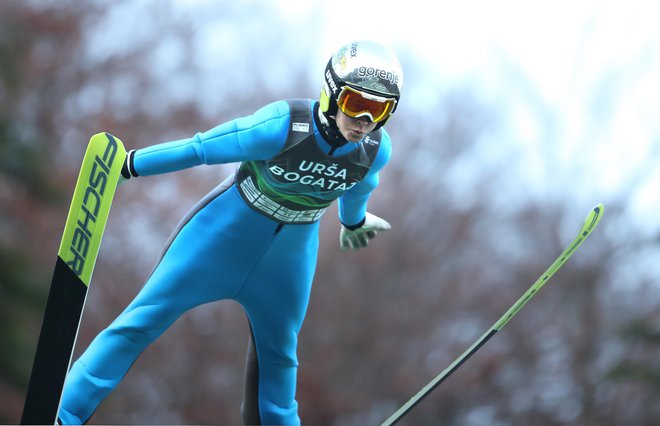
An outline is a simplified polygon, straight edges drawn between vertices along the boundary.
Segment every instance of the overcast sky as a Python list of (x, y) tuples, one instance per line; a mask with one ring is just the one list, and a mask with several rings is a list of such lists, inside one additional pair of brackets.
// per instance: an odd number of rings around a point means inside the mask
[[(575, 167), (575, 159), (582, 157), (588, 169), (584, 172), (594, 178), (598, 190), (611, 193), (626, 190), (631, 173), (646, 162), (654, 145), (660, 144), (660, 26), (657, 22), (660, 7), (649, 1), (568, 1), (536, 2), (507, 0), (493, 1), (435, 2), (432, 10), (425, 4), (413, 1), (390, 2), (388, 7), (375, 8), (371, 2), (324, 2), (325, 23), (322, 51), (332, 50), (337, 32), (351, 38), (371, 37), (378, 34), (400, 51), (413, 49), (426, 77), (423, 81), (405, 81), (412, 96), (444, 90), (451, 85), (464, 84), (508, 114), (501, 132), (497, 137), (525, 147), (526, 161), (522, 162), (520, 172), (532, 180), (547, 180), (552, 174), (542, 166), (549, 160), (552, 166)], [(657, 208), (660, 173), (654, 173), (642, 187), (636, 188), (635, 207), (636, 211), (651, 213)], [(292, 14), (302, 3), (282, 1)], [(369, 14), (374, 25), (358, 25)]]
[[(656, 146), (660, 143), (660, 25), (656, 24), (660, 9), (651, 1), (574, 1), (530, 2), (521, 0), (440, 2), (401, 1), (361, 2), (350, 0), (320, 1), (290, 0), (230, 3), (207, 0), (174, 0), (174, 10), (196, 22), (212, 22), (199, 27), (197, 55), (217, 81), (215, 99), (223, 99), (222, 89), (250, 84), (250, 79), (222, 80), (241, 61), (250, 61), (250, 66), (266, 69), (274, 85), (288, 77), (290, 56), (274, 61), (265, 58), (265, 51), (277, 48), (273, 41), (288, 32), (296, 37), (282, 40), (287, 46), (286, 53), (291, 55), (292, 39), (303, 55), (313, 87), (306, 95), (316, 96), (321, 77), (320, 72), (330, 54), (341, 44), (357, 39), (377, 39), (390, 44), (401, 56), (405, 75), (401, 110), (412, 109), (420, 120), (437, 118), (427, 108), (443, 95), (458, 87), (468, 90), (477, 100), (498, 113), (498, 125), (478, 145), (479, 162), (504, 162), (515, 153), (516, 159), (511, 158), (511, 172), (533, 187), (544, 187), (536, 196), (565, 197), (564, 193), (554, 194), (547, 184), (552, 178), (561, 182), (556, 187), (568, 187), (575, 179), (575, 198), (584, 200), (584, 208), (622, 192), (633, 193), (631, 211), (652, 218), (650, 223), (660, 226), (653, 213), (658, 204), (657, 189), (660, 185), (660, 172), (650, 171), (639, 181), (632, 179), (639, 170), (648, 169), (649, 157), (660, 159)], [(185, 52), (186, 46), (164, 43), (159, 55), (164, 65), (178, 63), (173, 51)], [(191, 83), (180, 79), (178, 86), (182, 95), (195, 91)], [(462, 179), (469, 179), (470, 168), (464, 168)]]

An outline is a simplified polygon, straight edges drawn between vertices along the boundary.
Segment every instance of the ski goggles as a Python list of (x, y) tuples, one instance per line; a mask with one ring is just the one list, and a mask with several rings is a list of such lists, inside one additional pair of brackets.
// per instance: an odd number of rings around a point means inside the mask
[(352, 118), (356, 118), (368, 116), (372, 122), (377, 123), (386, 119), (392, 114), (396, 104), (396, 99), (383, 97), (360, 91), (348, 86), (344, 86), (339, 94), (337, 98), (337, 103), (338, 107), (343, 113)]

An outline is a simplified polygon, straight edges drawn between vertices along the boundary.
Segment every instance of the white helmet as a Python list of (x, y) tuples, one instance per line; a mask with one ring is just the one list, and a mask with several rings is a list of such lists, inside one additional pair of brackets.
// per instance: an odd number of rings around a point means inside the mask
[(378, 122), (378, 127), (382, 126), (396, 109), (400, 96), (403, 80), (403, 74), (401, 66), (396, 56), (390, 49), (383, 45), (372, 41), (358, 41), (342, 46), (330, 59), (326, 67), (320, 98), (320, 110), (333, 127), (337, 127), (333, 119), (339, 108), (348, 115), (354, 117), (366, 116), (374, 122)]

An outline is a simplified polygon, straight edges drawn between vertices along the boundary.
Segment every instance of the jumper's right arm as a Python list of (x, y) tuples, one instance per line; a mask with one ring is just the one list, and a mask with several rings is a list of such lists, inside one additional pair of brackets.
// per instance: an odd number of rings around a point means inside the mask
[(125, 178), (158, 174), (171, 172), (204, 164), (212, 164), (229, 163), (249, 160), (270, 158), (279, 152), (286, 138), (289, 120), (289, 106), (284, 100), (265, 106), (249, 116), (231, 120), (203, 133), (198, 133), (190, 138), (159, 144), (136, 150), (129, 155), (123, 173)]

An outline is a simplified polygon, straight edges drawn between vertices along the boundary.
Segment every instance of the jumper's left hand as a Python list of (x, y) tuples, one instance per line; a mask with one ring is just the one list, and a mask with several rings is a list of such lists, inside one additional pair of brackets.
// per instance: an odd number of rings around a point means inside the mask
[(364, 224), (359, 228), (351, 230), (342, 225), (340, 235), (340, 248), (343, 250), (351, 249), (358, 250), (367, 246), (370, 239), (373, 239), (376, 235), (378, 231), (385, 231), (391, 229), (391, 225), (383, 219), (368, 212), (367, 211), (365, 218)]

